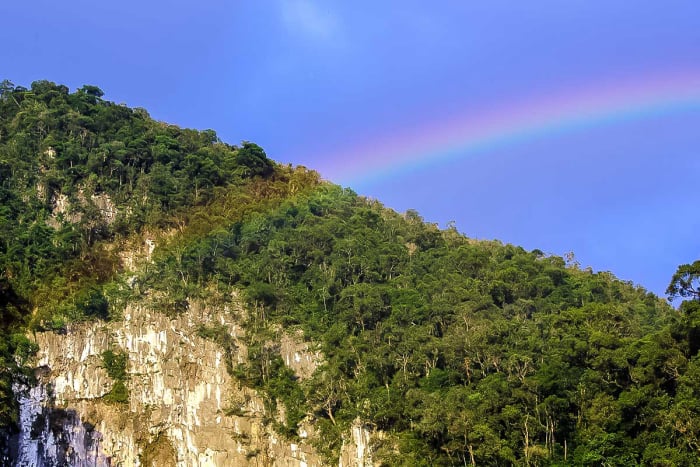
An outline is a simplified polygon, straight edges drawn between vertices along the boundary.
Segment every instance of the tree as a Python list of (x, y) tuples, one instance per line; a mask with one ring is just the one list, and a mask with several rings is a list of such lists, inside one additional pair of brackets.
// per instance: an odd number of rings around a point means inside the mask
[(81, 93), (92, 96), (96, 98), (100, 98), (105, 95), (104, 94), (104, 93), (99, 87), (91, 85), (85, 85), (78, 89), (78, 93)]
[(694, 300), (700, 300), (700, 260), (696, 260), (694, 263), (681, 265), (679, 266), (670, 283), (666, 291), (670, 301), (679, 297), (688, 298)]
[(679, 266), (670, 283), (666, 291), (670, 302), (679, 297), (687, 298), (680, 305), (679, 310), (683, 314), (685, 323), (684, 326), (688, 341), (690, 355), (696, 355), (700, 350), (700, 260), (696, 260), (694, 263), (681, 265)]
[(248, 142), (244, 142), (243, 147), (237, 152), (235, 160), (238, 165), (246, 167), (245, 168), (246, 175), (251, 176), (259, 175), (266, 177), (273, 173), (273, 163), (268, 159), (263, 149), (256, 144)]
[(10, 81), (6, 79), (0, 82), (0, 99), (5, 98), (3, 97), (8, 96), (14, 91), (15, 87), (14, 84)]

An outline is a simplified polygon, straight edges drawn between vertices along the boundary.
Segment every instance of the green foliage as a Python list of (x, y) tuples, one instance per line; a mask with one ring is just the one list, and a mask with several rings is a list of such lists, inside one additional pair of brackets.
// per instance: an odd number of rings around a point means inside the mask
[(86, 85), (72, 93), (66, 86), (46, 81), (35, 81), (28, 89), (5, 80), (0, 83), (0, 341), (6, 342), (0, 349), (0, 428), (12, 425), (16, 415), (10, 383), (32, 350), (24, 343), (9, 342), (9, 335), (22, 334), (26, 329), (63, 331), (70, 321), (109, 319), (119, 314), (113, 309), (125, 303), (120, 278), (119, 246), (145, 230), (179, 227), (189, 223), (188, 215), (203, 211), (208, 205), (220, 206), (230, 192), (245, 191), (261, 177), (272, 178), (278, 168), (257, 145), (245, 143), (242, 149), (221, 142), (214, 132), (183, 129), (152, 120), (143, 109), (131, 109), (104, 99), (104, 92), (96, 86)]
[(129, 392), (124, 381), (118, 381), (115, 381), (110, 391), (104, 396), (104, 400), (108, 402), (120, 404), (125, 404), (129, 402)]
[(14, 349), (14, 357), (19, 366), (23, 366), (29, 359), (35, 356), (39, 349), (38, 344), (29, 340), (29, 339), (24, 333), (15, 333), (10, 336), (10, 347)]
[[(118, 258), (101, 245), (116, 242), (145, 228), (181, 225), (186, 210), (213, 202), (216, 190), (253, 183), (256, 176), (271, 177), (277, 169), (259, 146), (247, 142), (240, 148), (221, 143), (212, 130), (199, 132), (153, 121), (146, 113), (104, 100), (104, 93), (98, 87), (87, 85), (72, 93), (64, 86), (47, 81), (33, 82), (30, 91), (3, 80), (0, 98), (0, 261), (3, 280), (31, 307), (40, 307), (32, 325), (38, 328), (52, 321), (54, 310), (66, 311), (71, 319), (104, 319), (108, 317), (107, 305), (96, 292), (98, 286), (112, 280), (118, 271)], [(70, 301), (71, 307), (48, 301), (44, 295), (51, 295), (54, 302)], [(60, 277), (68, 279), (59, 285), (55, 279)], [(17, 308), (17, 313), (26, 315), (28, 310)]]
[(129, 399), (129, 392), (125, 383), (128, 378), (127, 368), (128, 360), (128, 356), (122, 352), (118, 352), (108, 349), (102, 353), (103, 368), (106, 370), (109, 377), (115, 381), (109, 393), (104, 396), (104, 400), (108, 402), (119, 403), (128, 403)]
[(102, 353), (103, 366), (107, 372), (109, 377), (115, 380), (125, 380), (127, 377), (127, 368), (128, 356), (122, 352), (114, 352), (111, 348)]
[(679, 266), (670, 283), (666, 292), (669, 296), (669, 299), (674, 299), (680, 297), (692, 299), (696, 300), (700, 300), (700, 259), (691, 264), (686, 264)]
[(89, 319), (92, 318), (98, 318), (104, 320), (108, 318), (108, 302), (100, 288), (96, 287), (90, 287), (92, 288), (82, 290), (76, 295), (75, 302), (76, 310), (79, 316), (83, 316)]
[(244, 168), (244, 174), (249, 177), (251, 176), (260, 175), (264, 177), (271, 175), (273, 171), (273, 167), (270, 161), (261, 147), (253, 143), (248, 142), (244, 142), (243, 146), (238, 152), (235, 159), (237, 164)]
[[(401, 216), (346, 189), (321, 182), (315, 172), (277, 166), (253, 143), (244, 142), (240, 148), (221, 142), (213, 131), (193, 131), (153, 121), (145, 111), (108, 102), (99, 88), (87, 85), (72, 93), (64, 86), (40, 80), (27, 89), (3, 80), (0, 89), (0, 429), (17, 421), (11, 383), (37, 348), (24, 335), (26, 329), (63, 329), (69, 321), (114, 318), (132, 293), (139, 293), (169, 313), (186, 313), (193, 299), (240, 295), (246, 302), (247, 363), (235, 366), (236, 341), (223, 326), (200, 327), (197, 333), (223, 347), (229, 373), (264, 394), (270, 422), (284, 435), (294, 439), (301, 421), (309, 415), (318, 431), (317, 448), (331, 461), (338, 455), (344, 434), (356, 419), (386, 433), (376, 451), (378, 460), (394, 465), (697, 465), (700, 444), (700, 303), (698, 299), (699, 262), (680, 266), (667, 291), (672, 298), (686, 298), (678, 312), (657, 298), (608, 274), (580, 270), (573, 262), (497, 242), (477, 242), (424, 222), (414, 210)], [(175, 231), (158, 249), (131, 289), (120, 276), (119, 247), (144, 232)], [(299, 379), (281, 360), (280, 332), (300, 330), (323, 351), (324, 362), (309, 379)], [(120, 403), (128, 402), (126, 354), (106, 351), (102, 363), (115, 384), (105, 400)]]
[[(559, 258), (495, 242), (474, 242), (451, 230), (441, 232), (412, 212), (403, 217), (337, 186), (323, 185), (280, 203), (270, 210), (253, 212), (215, 233), (191, 238), (178, 263), (183, 271), (198, 271), (197, 282), (240, 287), (249, 305), (247, 328), (249, 362), (233, 369), (238, 380), (265, 393), (271, 415), (279, 402), (288, 407), (305, 407), (276, 427), (279, 432), (292, 436), (304, 412), (312, 414), (320, 431), (319, 449), (331, 459), (338, 454), (341, 435), (357, 417), (386, 434), (384, 455), (388, 463), (429, 464), (596, 464), (627, 465), (659, 462), (668, 450), (678, 451), (677, 460), (693, 456), (692, 439), (673, 426), (665, 411), (677, 404), (692, 349), (684, 318), (655, 297), (608, 274), (583, 271)], [(310, 380), (297, 380), (279, 357), (277, 330), (281, 328), (301, 328), (307, 338), (321, 344), (326, 362)], [(677, 409), (691, 425), (697, 411), (686, 402)], [(150, 273), (165, 276), (163, 259)], [(659, 425), (675, 436), (660, 436)]]

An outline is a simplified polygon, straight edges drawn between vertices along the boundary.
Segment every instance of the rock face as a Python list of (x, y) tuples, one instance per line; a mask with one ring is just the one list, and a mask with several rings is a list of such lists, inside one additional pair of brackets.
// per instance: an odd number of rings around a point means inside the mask
[(110, 460), (100, 451), (101, 434), (95, 431), (94, 426), (87, 422), (82, 422), (76, 411), (48, 407), (43, 404), (52, 397), (47, 392), (48, 386), (42, 384), (31, 388), (17, 386), (15, 390), (20, 393), (21, 415), (21, 428), (17, 450), (14, 454), (15, 466), (51, 466), (55, 465), (76, 466), (110, 466)]
[[(229, 356), (216, 343), (198, 336), (198, 326), (225, 326), (234, 338), (242, 332), (232, 318), (232, 310), (195, 305), (175, 319), (136, 304), (126, 307), (123, 321), (72, 326), (64, 333), (45, 332), (35, 335), (40, 348), (37, 358), (36, 384), (16, 388), (21, 409), (21, 430), (14, 444), (15, 464), (21, 466), (222, 466), (255, 465), (306, 466), (325, 465), (314, 451), (307, 436), (314, 431), (309, 425), (301, 430), (301, 442), (293, 443), (278, 436), (263, 421), (265, 414), (263, 400), (252, 390), (238, 386), (227, 373), (227, 361), (240, 364), (246, 356), (242, 345)], [(105, 369), (102, 354), (107, 350), (126, 354), (128, 403), (109, 402), (105, 399), (115, 384)], [(363, 466), (371, 464), (367, 442), (368, 434), (359, 424), (348, 435), (341, 457), (341, 465)], [(306, 372), (303, 361), (315, 366), (320, 355), (305, 353), (305, 346), (286, 342), (296, 372)]]

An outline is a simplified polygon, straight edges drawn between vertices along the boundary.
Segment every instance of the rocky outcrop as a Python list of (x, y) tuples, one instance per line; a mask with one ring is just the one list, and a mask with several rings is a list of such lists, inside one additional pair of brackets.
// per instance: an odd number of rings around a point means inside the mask
[(110, 466), (110, 459), (100, 450), (101, 436), (89, 422), (83, 422), (76, 410), (51, 407), (46, 404), (53, 397), (48, 391), (51, 386), (44, 384), (31, 387), (16, 385), (15, 390), (18, 395), (21, 409), (20, 420), (20, 431), (13, 457), (17, 466), (25, 467), (46, 466), (85, 466), (106, 467)]
[[(237, 341), (230, 354), (212, 341), (198, 336), (200, 326), (225, 326), (234, 339), (242, 333), (233, 316), (241, 310), (193, 304), (186, 313), (173, 317), (153, 311), (144, 305), (129, 305), (120, 322), (73, 325), (65, 333), (43, 332), (35, 336), (40, 349), (37, 357), (36, 384), (16, 388), (21, 408), (21, 431), (15, 443), (15, 457), (19, 466), (69, 465), (74, 466), (115, 466), (221, 466), (244, 465), (314, 466), (324, 464), (311, 445), (313, 427), (308, 424), (300, 430), (300, 441), (294, 442), (281, 438), (265, 422), (265, 405), (257, 393), (236, 383), (227, 372), (227, 361), (241, 364), (246, 354), (243, 344)], [(310, 375), (321, 356), (292, 336), (286, 336), (281, 345), (289, 364), (299, 375)], [(340, 465), (369, 465), (368, 432), (358, 425), (347, 436)], [(116, 383), (105, 368), (103, 353), (108, 350), (127, 355), (125, 386), (128, 390), (127, 402), (115, 402), (111, 395)]]
[(303, 341), (303, 335), (299, 333), (295, 335), (283, 334), (280, 340), (280, 354), (286, 365), (292, 369), (297, 377), (301, 379), (306, 379), (310, 377), (322, 361), (321, 354), (318, 350), (312, 350), (307, 343)]
[(373, 465), (370, 445), (372, 437), (372, 433), (358, 418), (352, 426), (349, 434), (344, 441), (339, 462), (339, 466), (356, 467), (370, 467)]

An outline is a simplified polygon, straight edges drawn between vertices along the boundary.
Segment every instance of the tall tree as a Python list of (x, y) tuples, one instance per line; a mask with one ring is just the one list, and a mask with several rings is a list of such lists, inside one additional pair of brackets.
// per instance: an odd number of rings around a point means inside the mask
[(671, 300), (679, 297), (688, 298), (694, 300), (700, 300), (700, 260), (696, 260), (694, 263), (681, 265), (673, 276), (671, 282), (667, 288), (666, 292)]

